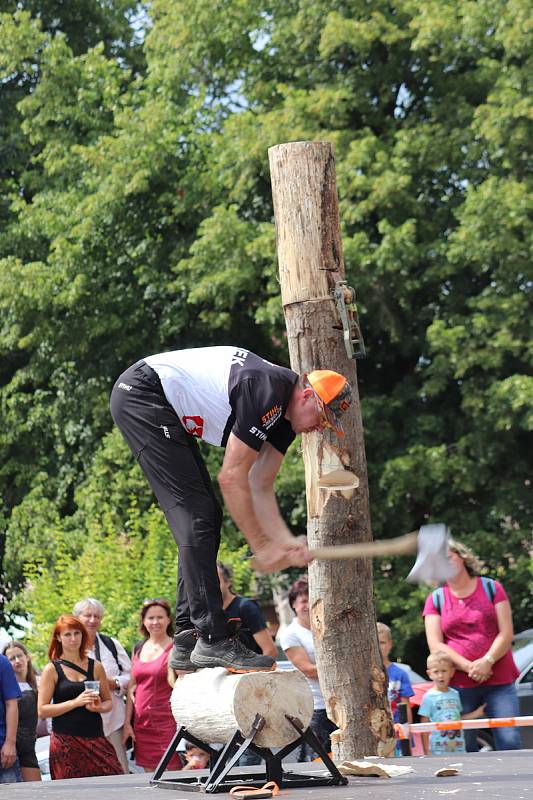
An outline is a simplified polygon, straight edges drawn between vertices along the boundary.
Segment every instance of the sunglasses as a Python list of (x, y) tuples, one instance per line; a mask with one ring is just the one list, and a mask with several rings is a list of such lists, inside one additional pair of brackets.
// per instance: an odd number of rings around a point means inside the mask
[(146, 599), (143, 603), (141, 608), (145, 608), (154, 605), (159, 605), (169, 610), (170, 610), (170, 604), (167, 599), (163, 598), (154, 598), (150, 599)]

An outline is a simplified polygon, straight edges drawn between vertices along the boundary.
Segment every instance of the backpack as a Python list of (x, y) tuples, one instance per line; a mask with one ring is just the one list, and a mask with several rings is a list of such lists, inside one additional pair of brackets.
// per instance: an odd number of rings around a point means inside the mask
[(123, 668), (119, 661), (117, 648), (115, 643), (111, 636), (103, 634), (98, 633), (95, 640), (95, 644), (94, 649), (97, 660), (101, 661), (100, 654), (100, 648), (99, 637), (107, 648), (112, 654), (117, 664), (119, 674), (123, 672)]
[[(486, 595), (491, 603), (493, 603), (496, 590), (494, 579), (485, 577), (481, 577), (482, 585)], [(441, 613), (441, 609), (444, 604), (444, 587), (440, 587), (432, 592), (432, 597), (434, 605), (439, 614)]]

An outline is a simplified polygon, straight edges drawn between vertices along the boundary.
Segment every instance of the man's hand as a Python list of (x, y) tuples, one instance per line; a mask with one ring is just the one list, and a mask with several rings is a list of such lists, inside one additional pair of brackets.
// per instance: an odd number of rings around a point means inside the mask
[(305, 536), (299, 537), (288, 537), (281, 542), (269, 541), (260, 547), (256, 548), (252, 562), (253, 567), (257, 572), (266, 573), (276, 572), (289, 567), (304, 567), (313, 560), (309, 553)]
[(0, 763), (3, 769), (10, 768), (15, 763), (16, 757), (16, 749), (15, 744), (6, 740), (3, 745), (0, 752)]

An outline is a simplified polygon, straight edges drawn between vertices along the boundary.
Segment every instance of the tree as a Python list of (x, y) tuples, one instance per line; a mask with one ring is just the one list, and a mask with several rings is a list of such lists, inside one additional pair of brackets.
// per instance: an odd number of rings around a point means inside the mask
[[(145, 354), (169, 348), (234, 341), (287, 364), (275, 255), (267, 155), (268, 146), (296, 139), (321, 139), (334, 143), (347, 276), (358, 286), (358, 303), (368, 356), (359, 369), (374, 534), (379, 537), (401, 534), (432, 518), (445, 521), (483, 556), (492, 575), (504, 570), (518, 628), (532, 623), (526, 459), (531, 424), (528, 296), (531, 228), (527, 219), (530, 65), (524, 0), (487, 0), (459, 5), (443, 0), (362, 3), (358, 0), (214, 3), (155, 0), (143, 27), (147, 34), (127, 58), (117, 50), (132, 39), (87, 23), (91, 42), (73, 41), (71, 4), (34, 3), (25, 15), (4, 4), (0, 50), (2, 151), (0, 185), (1, 448), (1, 476), (10, 583), (3, 591), (23, 610), (25, 537), (37, 551), (50, 551), (51, 529), (69, 518), (69, 542), (87, 534), (78, 512), (78, 487), (90, 484), (111, 427), (106, 401), (114, 379), (126, 365)], [(421, 592), (403, 584), (405, 561), (381, 562), (375, 579), (380, 615), (399, 630), (406, 654), (421, 633)], [(290, 472), (279, 483), (282, 508), (303, 530), (303, 487)], [(88, 15), (108, 9), (110, 31), (125, 5), (83, 4)], [(118, 536), (128, 521), (128, 502), (109, 535)], [(139, 494), (138, 477), (126, 472), (132, 494)], [(151, 497), (138, 500), (148, 512)]]

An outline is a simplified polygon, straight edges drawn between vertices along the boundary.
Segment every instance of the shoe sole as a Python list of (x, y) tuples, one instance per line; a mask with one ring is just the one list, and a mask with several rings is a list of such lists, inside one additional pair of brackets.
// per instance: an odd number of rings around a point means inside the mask
[(272, 667), (255, 668), (241, 669), (232, 668), (225, 666), (224, 668), (229, 672), (233, 674), (245, 674), (253, 672), (271, 672), (276, 671), (277, 667), (275, 663)]
[(276, 662), (270, 667), (256, 667), (240, 668), (221, 663), (216, 659), (202, 664), (197, 663), (193, 664), (196, 669), (222, 667), (232, 674), (244, 674), (252, 672), (268, 672), (275, 671), (277, 667)]

